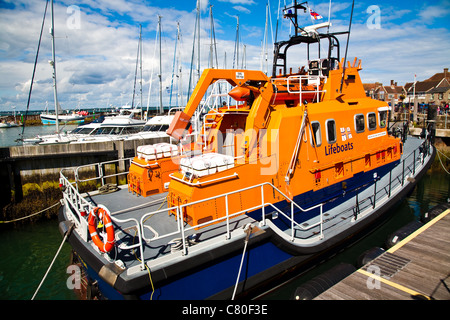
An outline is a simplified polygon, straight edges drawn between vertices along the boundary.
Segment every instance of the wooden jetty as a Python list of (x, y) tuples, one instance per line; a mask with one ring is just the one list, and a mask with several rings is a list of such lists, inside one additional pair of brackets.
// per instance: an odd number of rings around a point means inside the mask
[(450, 209), (447, 209), (430, 221), (378, 257), (315, 298), (314, 300), (415, 300), (419, 299), (430, 300), (450, 300)]

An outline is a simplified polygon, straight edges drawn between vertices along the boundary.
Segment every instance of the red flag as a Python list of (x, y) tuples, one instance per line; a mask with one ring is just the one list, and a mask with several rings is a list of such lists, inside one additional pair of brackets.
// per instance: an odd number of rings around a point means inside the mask
[(322, 16), (315, 12), (311, 9), (309, 9), (311, 17), (316, 20), (324, 18)]

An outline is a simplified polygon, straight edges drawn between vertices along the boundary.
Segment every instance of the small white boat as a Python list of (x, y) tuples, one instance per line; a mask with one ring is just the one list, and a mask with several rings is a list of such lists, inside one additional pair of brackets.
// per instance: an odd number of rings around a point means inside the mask
[[(61, 123), (66, 124), (79, 123), (83, 123), (86, 116), (79, 113), (73, 112), (70, 114), (58, 114), (58, 122)], [(43, 125), (55, 125), (56, 123), (56, 119), (57, 115), (53, 113), (54, 114), (48, 113), (43, 113), (41, 114), (40, 115), (41, 121)]]
[(23, 140), (23, 145), (38, 145), (59, 144), (63, 144), (75, 142), (80, 139), (93, 133), (100, 127), (101, 123), (92, 122), (92, 123), (87, 124), (79, 126), (73, 130), (68, 132), (46, 135), (38, 135), (33, 138), (28, 138)]
[(166, 132), (173, 118), (173, 115), (165, 115), (153, 117), (147, 121), (136, 119), (140, 113), (139, 109), (130, 110), (124, 109), (120, 111), (119, 115), (106, 117), (102, 122), (94, 122), (79, 126), (70, 132), (39, 136), (32, 138), (24, 139), (23, 143), (27, 145), (33, 144), (38, 145), (74, 143), (89, 143), (119, 140), (132, 140), (153, 138), (160, 137), (167, 137)]
[(6, 128), (17, 127), (21, 125), (15, 122), (1, 122), (0, 124), (0, 128)]

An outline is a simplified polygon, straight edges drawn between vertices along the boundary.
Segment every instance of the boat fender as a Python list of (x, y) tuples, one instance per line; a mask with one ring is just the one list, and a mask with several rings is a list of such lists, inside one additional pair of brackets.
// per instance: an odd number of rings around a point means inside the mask
[(341, 263), (318, 276), (312, 279), (300, 286), (296, 289), (293, 298), (295, 300), (311, 300), (313, 299), (333, 286), (357, 270), (352, 264)]
[(59, 223), (58, 227), (60, 232), (63, 237), (68, 233), (69, 233), (68, 236), (70, 236), (70, 233), (74, 227), (74, 223), (70, 221), (63, 221)]
[(432, 220), (446, 210), (450, 208), (450, 203), (444, 203), (435, 206), (427, 212), (422, 215), (421, 218), (421, 222), (425, 224), (426, 223)]
[(93, 281), (89, 279), (88, 281), (87, 279), (86, 296), (86, 300), (100, 300), (101, 298), (101, 293), (98, 287), (98, 282), (97, 280)]
[(386, 248), (389, 248), (388, 249), (392, 247), (405, 238), (418, 229), (423, 226), (423, 223), (419, 221), (415, 220), (414, 220), (396, 231), (390, 235), (386, 242)]
[[(88, 221), (88, 227), (90, 235), (94, 243), (99, 249), (100, 251), (105, 253), (110, 251), (114, 247), (115, 239), (114, 228), (111, 219), (110, 214), (107, 208), (101, 205), (99, 205), (91, 210), (89, 214)], [(106, 232), (107, 238), (105, 243), (101, 240), (99, 234), (98, 229), (105, 228)]]
[(385, 252), (386, 251), (382, 248), (378, 247), (374, 247), (366, 251), (359, 256), (357, 262), (357, 266), (360, 268), (375, 259), (379, 256)]

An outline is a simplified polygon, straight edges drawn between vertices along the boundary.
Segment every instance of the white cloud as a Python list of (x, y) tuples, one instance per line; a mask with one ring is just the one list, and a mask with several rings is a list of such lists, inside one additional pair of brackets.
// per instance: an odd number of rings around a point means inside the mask
[(449, 3), (447, 0), (446, 5), (441, 5), (427, 6), (426, 5), (424, 9), (420, 11), (419, 16), (423, 19), (425, 23), (432, 23), (435, 18), (441, 18), (446, 16), (449, 15), (450, 11)]
[[(349, 57), (357, 56), (362, 62), (363, 69), (361, 75), (364, 82), (371, 82), (380, 81), (387, 84), (392, 79), (403, 85), (407, 82), (411, 82), (412, 77), (415, 73), (423, 80), (438, 72), (442, 72), (442, 68), (448, 65), (448, 54), (450, 51), (450, 43), (444, 39), (450, 38), (449, 30), (439, 29), (429, 29), (422, 25), (418, 25), (414, 23), (406, 23), (402, 25), (385, 25), (379, 30), (374, 29), (370, 30), (364, 25), (358, 25), (352, 26), (349, 49)], [(436, 43), (439, 43), (439, 50), (436, 50)]]
[[(55, 24), (57, 59), (57, 70), (59, 97), (64, 108), (75, 108), (79, 102), (85, 107), (103, 107), (108, 104), (119, 105), (131, 102), (137, 51), (139, 23), (143, 24), (143, 89), (145, 105), (153, 66), (152, 103), (157, 105), (159, 56), (153, 57), (158, 14), (162, 15), (163, 37), (162, 46), (163, 88), (170, 87), (177, 21), (181, 24), (182, 42), (177, 45), (183, 70), (183, 88), (185, 92), (188, 86), (195, 20), (195, 1), (189, 6), (156, 8), (152, 2), (116, 0), (112, 1), (64, 0), (55, 3)], [(438, 29), (423, 22), (425, 16), (434, 21), (440, 14), (430, 10), (437, 5), (430, 6), (429, 11), (417, 12), (412, 8), (397, 10), (393, 7), (381, 7), (381, 30), (369, 30), (364, 23), (368, 16), (364, 4), (356, 8), (349, 49), (349, 60), (356, 56), (362, 60), (363, 69), (361, 75), (365, 82), (377, 81), (388, 82), (391, 78), (400, 83), (408, 82), (415, 72), (423, 80), (447, 66), (450, 49), (448, 29)], [(14, 105), (23, 110), (26, 104), (45, 2), (38, 1), (14, 0), (15, 10), (4, 9), (0, 10), (0, 110), (8, 110)], [(219, 67), (223, 67), (226, 59), (227, 67), (232, 67), (236, 20), (227, 16), (227, 12), (219, 8), (251, 11), (253, 15), (242, 15), (240, 20), (241, 42), (246, 44), (247, 62), (248, 69), (260, 69), (261, 51), (260, 42), (264, 34), (265, 5), (251, 0), (223, 0), (213, 4)], [(50, 19), (47, 17), (32, 96), (32, 109), (43, 109), (46, 100), (53, 104), (51, 69), (47, 62), (51, 57), (51, 44), (48, 29)], [(206, 68), (209, 62), (210, 22), (207, 12), (210, 1), (202, 0), (201, 41), (201, 68)], [(332, 31), (347, 30), (349, 20), (340, 20), (350, 14), (351, 1), (332, 3)], [(80, 8), (80, 29), (67, 28), (67, 8), (74, 4)], [(329, 0), (325, 0), (312, 8), (327, 20)], [(278, 40), (286, 39), (289, 32), (288, 20), (283, 18), (279, 28)], [(341, 57), (343, 56), (346, 36), (341, 38)], [(168, 103), (168, 96), (164, 91), (163, 100)], [(269, 56), (269, 72), (273, 60)], [(274, 30), (277, 18), (272, 18)], [(310, 24), (309, 15), (303, 20)], [(277, 6), (276, 1), (272, 1), (272, 8)], [(420, 15), (422, 19), (411, 20)]]
[[(80, 9), (80, 21), (79, 28), (71, 29), (67, 27), (68, 7), (73, 5), (73, 1), (55, 3), (55, 11), (56, 61), (59, 99), (63, 108), (75, 108), (81, 101), (82, 107), (91, 107), (131, 103), (138, 41), (138, 25), (141, 20), (144, 25), (144, 33), (153, 35), (143, 39), (143, 90), (145, 105), (149, 88), (152, 68), (154, 69), (151, 101), (156, 101), (153, 96), (157, 95), (159, 64), (158, 57), (153, 58), (158, 13), (162, 16), (163, 37), (162, 46), (163, 88), (170, 87), (177, 21), (181, 23), (182, 42), (177, 45), (183, 67), (183, 89), (187, 91), (189, 76), (195, 16), (195, 5), (188, 11), (179, 10), (174, 8), (153, 8), (139, 1), (95, 1), (81, 0), (76, 4)], [(2, 33), (0, 45), (0, 63), (2, 74), (0, 81), (0, 109), (9, 110), (12, 104), (23, 110), (26, 105), (35, 55), (44, 8), (42, 3), (25, 3), (18, 3), (14, 10), (0, 10), (0, 29)], [(50, 16), (48, 12), (42, 41), (31, 101), (31, 109), (43, 109), (46, 100), (52, 106), (53, 97), (51, 75), (51, 69), (47, 62), (51, 57), (51, 43), (48, 31)], [(207, 14), (202, 14), (201, 27), (201, 68), (207, 68), (209, 61), (209, 32), (210, 22)], [(225, 60), (225, 48), (229, 48), (227, 53), (227, 64), (230, 68), (233, 58), (234, 41), (217, 39), (219, 66), (223, 67)], [(229, 30), (223, 29), (220, 19), (215, 18), (216, 37), (220, 33), (225, 34)], [(209, 1), (200, 1), (201, 9), (208, 9)], [(251, 55), (252, 47), (247, 44), (247, 52)], [(163, 92), (164, 102), (168, 102), (167, 93)]]
[(252, 0), (218, 0), (221, 2), (226, 2), (234, 4), (251, 5), (256, 3)]
[(245, 13), (247, 14), (251, 12), (250, 10), (242, 6), (233, 6), (234, 9), (240, 12)]

